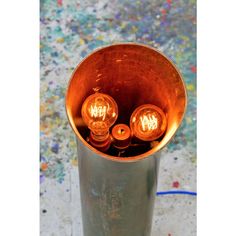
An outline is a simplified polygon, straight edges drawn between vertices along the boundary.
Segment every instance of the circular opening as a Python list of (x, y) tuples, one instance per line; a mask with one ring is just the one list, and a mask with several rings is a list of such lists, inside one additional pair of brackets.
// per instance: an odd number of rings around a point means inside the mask
[[(88, 56), (78, 65), (73, 74), (69, 83), (66, 98), (66, 108), (68, 117), (71, 125), (78, 139), (91, 150), (108, 159), (124, 162), (134, 161), (145, 158), (163, 148), (170, 140), (178, 128), (183, 118), (187, 102), (186, 90), (183, 81), (179, 72), (172, 62), (161, 53), (154, 49), (144, 45), (129, 43), (123, 43), (109, 46), (99, 49)], [(95, 91), (109, 95), (116, 101), (119, 111), (119, 115), (116, 124), (122, 123), (128, 125), (132, 112), (139, 106), (146, 104), (152, 104), (162, 109), (166, 116), (167, 124), (167, 128), (163, 138), (158, 144), (146, 152), (137, 155), (129, 156), (125, 158), (108, 155), (98, 151), (86, 142), (85, 138), (88, 134), (83, 123), (76, 124), (76, 120), (81, 121), (81, 108), (83, 103), (87, 97), (95, 93)]]
[(121, 129), (118, 130), (119, 135), (120, 134), (124, 134), (125, 132), (125, 130), (121, 128)]

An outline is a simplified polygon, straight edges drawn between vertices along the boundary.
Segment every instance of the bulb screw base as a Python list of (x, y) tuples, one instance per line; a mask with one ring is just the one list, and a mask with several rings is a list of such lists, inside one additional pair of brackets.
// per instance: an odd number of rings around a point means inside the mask
[(90, 132), (89, 141), (89, 142), (92, 146), (100, 151), (105, 152), (108, 150), (111, 144), (111, 137), (109, 133), (109, 132), (105, 135), (96, 135), (92, 132)]

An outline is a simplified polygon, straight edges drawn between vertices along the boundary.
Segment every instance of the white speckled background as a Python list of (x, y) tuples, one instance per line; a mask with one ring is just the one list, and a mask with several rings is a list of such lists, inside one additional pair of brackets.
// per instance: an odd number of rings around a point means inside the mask
[[(41, 186), (41, 235), (50, 236), (54, 235), (63, 236), (82, 236), (82, 229), (79, 186), (79, 179), (77, 167), (69, 166), (67, 174), (63, 184), (58, 183), (52, 179), (48, 179)], [(156, 197), (153, 224), (152, 236), (196, 236), (196, 197), (188, 195), (166, 195)], [(171, 154), (163, 154), (161, 162), (159, 177), (158, 189), (164, 190), (169, 189), (173, 189), (172, 184), (173, 181), (179, 181), (181, 189), (191, 190), (195, 190), (196, 175), (195, 174), (195, 167), (190, 160), (188, 163), (185, 159), (188, 154), (180, 151), (177, 151)], [(178, 156), (177, 160), (173, 159)]]
[[(99, 46), (105, 45), (119, 41), (132, 41), (144, 43), (157, 48), (166, 54), (179, 68), (184, 78), (188, 93), (188, 109), (184, 121), (172, 142), (163, 151), (160, 168), (158, 187), (158, 191), (181, 190), (196, 191), (196, 21), (195, 0), (163, 0), (159, 1), (145, 0), (103, 0), (99, 1), (91, 0), (49, 0), (41, 0), (40, 19), (41, 34), (40, 39), (40, 75), (41, 79), (40, 88), (40, 116), (41, 120), (40, 127), (40, 192), (41, 236), (82, 236), (81, 225), (78, 172), (77, 167), (75, 138), (67, 120), (64, 107), (64, 96), (67, 83), (74, 68), (82, 58)], [(156, 197), (156, 201), (153, 222), (153, 231), (152, 236), (196, 236), (196, 197), (188, 195), (166, 195)]]

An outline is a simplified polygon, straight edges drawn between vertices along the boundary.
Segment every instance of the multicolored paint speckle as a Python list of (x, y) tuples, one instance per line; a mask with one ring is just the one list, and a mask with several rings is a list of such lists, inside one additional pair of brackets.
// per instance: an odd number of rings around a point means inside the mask
[[(64, 102), (65, 91), (70, 77), (73, 70), (82, 59), (96, 48), (101, 46), (119, 42), (139, 42), (149, 45), (158, 49), (168, 56), (177, 66), (183, 75), (186, 84), (188, 95), (188, 108), (183, 122), (175, 137), (163, 151), (163, 161), (161, 165), (161, 177), (160, 186), (164, 191), (172, 187), (176, 188), (173, 183), (178, 180), (182, 188), (194, 191), (195, 185), (196, 143), (196, 23), (196, 0), (162, 0), (158, 1), (148, 0), (41, 0), (40, 19), (41, 34), (40, 39), (40, 97), (41, 101), (40, 110), (40, 168), (41, 198), (43, 203), (49, 202), (49, 198), (55, 198), (55, 192), (49, 191), (52, 186), (57, 186), (56, 192), (60, 190), (60, 198), (65, 198), (65, 202), (69, 202), (71, 191), (65, 191), (72, 188), (71, 172), (77, 164), (75, 137), (68, 123), (65, 111)], [(52, 229), (48, 231), (56, 235), (71, 235), (69, 220), (63, 218), (63, 222), (58, 225), (64, 225), (61, 229), (60, 234)], [(195, 231), (187, 233), (181, 229), (174, 231), (172, 227), (171, 235), (187, 235), (192, 236)], [(155, 231), (160, 235), (167, 235), (171, 233), (169, 228), (163, 228), (163, 231)], [(55, 203), (51, 201), (46, 207), (50, 208)], [(50, 226), (43, 219), (42, 224), (48, 227)], [(43, 214), (45, 218), (52, 211)], [(159, 223), (163, 223), (165, 219), (162, 219)], [(162, 210), (158, 208), (159, 215)], [(168, 200), (158, 200), (165, 201), (167, 205)]]

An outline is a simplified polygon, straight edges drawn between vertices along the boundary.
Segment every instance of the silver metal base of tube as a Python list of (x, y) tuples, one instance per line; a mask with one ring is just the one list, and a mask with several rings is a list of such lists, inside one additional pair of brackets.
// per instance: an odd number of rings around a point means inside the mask
[(122, 163), (106, 159), (98, 154), (92, 151), (77, 139), (79, 167), (80, 186), (82, 209), (82, 215), (84, 236), (150, 236), (155, 196), (157, 185), (157, 180), (160, 158), (160, 152), (147, 158), (133, 162)]

